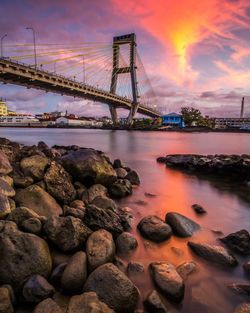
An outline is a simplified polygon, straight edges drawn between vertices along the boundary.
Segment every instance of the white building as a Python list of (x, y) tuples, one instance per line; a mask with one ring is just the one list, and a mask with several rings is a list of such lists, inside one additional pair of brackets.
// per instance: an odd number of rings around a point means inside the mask
[(103, 126), (103, 122), (97, 121), (94, 119), (76, 119), (65, 117), (60, 117), (56, 119), (56, 125), (67, 126), (86, 126), (97, 127), (101, 127)]

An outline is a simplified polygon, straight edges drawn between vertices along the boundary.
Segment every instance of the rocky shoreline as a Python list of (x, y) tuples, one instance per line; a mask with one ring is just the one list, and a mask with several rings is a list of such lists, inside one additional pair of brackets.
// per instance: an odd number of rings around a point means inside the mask
[[(140, 291), (130, 278), (131, 275), (145, 275), (145, 270), (142, 264), (130, 261), (127, 267), (123, 259), (138, 248), (137, 239), (129, 232), (132, 226), (133, 211), (119, 206), (115, 200), (132, 195), (134, 186), (141, 184), (137, 172), (125, 166), (118, 159), (113, 162), (101, 151), (75, 146), (55, 146), (50, 148), (43, 141), (33, 146), (25, 146), (0, 137), (0, 313), (23, 313), (27, 312), (42, 313), (82, 313), (113, 313), (144, 312), (137, 309), (140, 298)], [(192, 240), (193, 234), (200, 231), (203, 227), (196, 222), (176, 212), (167, 212), (164, 220), (154, 215), (144, 216), (136, 227), (142, 237), (157, 244), (168, 240), (173, 236), (190, 239), (187, 244), (194, 255), (218, 266), (230, 268), (238, 266), (239, 261), (233, 254), (250, 255), (250, 235), (245, 229), (221, 238), (221, 245), (213, 245)], [(185, 293), (185, 283), (191, 273), (197, 270), (197, 264), (192, 260), (175, 266), (165, 259), (149, 263), (149, 270), (155, 289), (149, 291), (144, 301), (145, 312), (178, 312), (175, 303), (181, 303)], [(250, 284), (235, 284), (228, 286), (234, 292), (250, 295)], [(233, 313), (249, 312), (250, 305), (245, 303)], [(192, 207), (199, 214), (207, 213), (198, 204)], [(250, 262), (243, 263), (244, 272), (250, 273)]]

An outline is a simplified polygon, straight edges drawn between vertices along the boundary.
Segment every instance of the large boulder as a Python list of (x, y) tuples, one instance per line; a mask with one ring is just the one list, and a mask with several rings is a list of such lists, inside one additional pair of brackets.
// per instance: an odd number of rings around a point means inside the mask
[(111, 197), (119, 199), (120, 198), (125, 197), (132, 194), (132, 185), (129, 180), (125, 179), (119, 179), (109, 186), (109, 193)]
[(176, 269), (171, 263), (167, 262), (154, 262), (150, 264), (150, 271), (154, 282), (156, 286), (163, 295), (173, 301), (178, 302), (182, 301), (184, 294), (185, 286), (182, 278), (176, 270)]
[(28, 302), (34, 303), (38, 303), (43, 300), (47, 298), (52, 297), (55, 292), (55, 291), (54, 287), (50, 284), (48, 282), (45, 278), (39, 275), (33, 275), (26, 281), (23, 287), (23, 291), (22, 291), (24, 299)]
[(215, 245), (212, 245), (204, 243), (195, 243), (190, 241), (189, 243), (188, 241), (188, 245), (194, 253), (204, 259), (213, 263), (215, 263), (220, 264), (224, 266), (236, 266), (238, 263), (235, 257), (227, 251), (224, 247)]
[(20, 165), (21, 169), (25, 176), (29, 176), (33, 178), (36, 181), (42, 180), (44, 175), (45, 170), (49, 162), (48, 158), (44, 156), (38, 155), (35, 155), (21, 159)]
[(76, 191), (71, 181), (71, 177), (70, 176), (61, 165), (53, 161), (48, 169), (45, 174), (44, 179), (48, 193), (61, 203), (68, 204), (73, 201), (76, 197)]
[(47, 218), (47, 220), (44, 225), (44, 231), (50, 241), (62, 251), (65, 252), (71, 252), (76, 251), (84, 247), (85, 243), (87, 239), (91, 233), (91, 230), (85, 225), (83, 223), (80, 219), (69, 216), (65, 217), (54, 217)]
[(64, 168), (73, 176), (75, 180), (82, 182), (85, 186), (90, 186), (94, 184), (101, 184), (107, 186), (115, 181), (117, 177), (115, 171), (104, 154), (93, 149), (80, 149), (76, 151), (72, 151), (61, 157), (60, 161), (61, 161)]
[(7, 156), (4, 152), (0, 150), (0, 175), (8, 175), (11, 171), (12, 173), (12, 166), (10, 164), (9, 160)]
[(61, 214), (62, 214), (62, 210), (54, 198), (51, 197), (45, 190), (40, 187), (36, 185), (31, 185), (25, 189), (19, 190), (16, 195), (15, 198), (16, 203), (20, 206), (26, 207), (31, 209), (37, 213), (39, 215), (48, 217), (53, 216), (57, 216)]
[(114, 257), (115, 251), (115, 245), (113, 239), (112, 234), (107, 231), (104, 229), (100, 229), (100, 230), (93, 232), (89, 237), (86, 244), (86, 254), (87, 252), (89, 270), (92, 271), (99, 266), (106, 263), (111, 262), (112, 262)]
[(110, 198), (102, 196), (98, 196), (90, 203), (100, 208), (105, 210), (110, 209), (114, 211), (118, 210), (117, 209), (117, 206), (115, 202), (115, 201)]
[(190, 237), (196, 231), (200, 229), (200, 227), (197, 223), (186, 217), (178, 213), (174, 212), (169, 212), (168, 214), (167, 212), (165, 219), (166, 223), (170, 225), (172, 229), (174, 234), (181, 237)]
[(1, 287), (0, 288), (0, 313), (14, 313), (14, 309), (12, 304), (11, 297), (9, 290), (9, 289), (3, 286)]
[(42, 239), (35, 235), (19, 231), (16, 224), (10, 221), (0, 221), (0, 249), (1, 253), (0, 264), (0, 284), (10, 284), (17, 292), (28, 277), (37, 274), (48, 277), (51, 271), (52, 265), (51, 257), (47, 243)]
[(125, 179), (126, 179), (130, 181), (132, 185), (140, 185), (140, 181), (139, 176), (136, 171), (133, 170), (131, 171), (126, 175)]
[(84, 218), (84, 222), (90, 229), (95, 230), (104, 229), (108, 231), (114, 235), (118, 235), (122, 233), (123, 229), (120, 218), (119, 218), (118, 214), (111, 210), (104, 210), (93, 205), (87, 205), (86, 210)]
[(78, 251), (80, 252), (75, 253), (70, 259), (64, 271), (63, 272), (61, 279), (61, 286), (63, 290), (69, 293), (77, 293), (81, 291), (86, 280), (87, 276), (87, 260), (86, 253), (82, 251)]
[(104, 302), (100, 301), (96, 293), (94, 292), (87, 292), (80, 295), (73, 296), (70, 300), (67, 310), (67, 313), (115, 313), (114, 311), (107, 306)]
[(59, 307), (57, 303), (50, 298), (48, 298), (42, 301), (35, 307), (34, 312), (35, 313), (64, 313), (64, 310), (60, 307)]
[(131, 234), (127, 232), (123, 232), (122, 234), (118, 236), (116, 240), (116, 244), (117, 252), (120, 254), (127, 254), (136, 249), (138, 245), (138, 243), (135, 237)]
[(249, 255), (250, 253), (250, 235), (248, 231), (243, 229), (244, 230), (237, 231), (239, 232), (232, 233), (225, 237), (220, 239), (227, 247), (237, 253), (244, 255)]
[(160, 243), (170, 238), (172, 234), (172, 230), (171, 227), (158, 217), (154, 215), (151, 215), (144, 217), (137, 226), (142, 236), (152, 241)]
[(136, 306), (139, 299), (139, 293), (137, 289), (124, 273), (119, 270), (114, 264), (110, 263), (105, 264), (100, 266), (91, 273), (88, 278), (84, 287), (84, 291), (94, 291), (98, 296), (104, 302), (117, 313), (124, 313), (122, 312), (130, 313), (134, 312)]

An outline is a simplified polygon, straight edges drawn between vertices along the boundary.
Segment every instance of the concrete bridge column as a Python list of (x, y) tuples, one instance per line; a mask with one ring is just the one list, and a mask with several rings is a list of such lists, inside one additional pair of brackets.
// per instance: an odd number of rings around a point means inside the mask
[(117, 111), (115, 107), (116, 106), (111, 105), (109, 106), (111, 117), (113, 124), (115, 127), (118, 126), (118, 120)]

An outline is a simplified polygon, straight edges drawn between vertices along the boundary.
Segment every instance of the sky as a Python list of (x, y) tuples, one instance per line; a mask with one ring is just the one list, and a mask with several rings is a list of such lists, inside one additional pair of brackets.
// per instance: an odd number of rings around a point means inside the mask
[[(192, 106), (200, 109), (202, 113), (211, 116), (239, 116), (241, 99), (245, 95), (245, 116), (250, 118), (250, 0), (139, 0), (70, 0), (0, 0), (1, 17), (0, 22), (0, 36), (7, 35), (4, 39), (5, 54), (8, 45), (32, 42), (31, 34), (24, 28), (28, 26), (35, 29), (37, 43), (55, 43), (104, 42), (111, 45), (113, 36), (129, 33), (136, 33), (138, 50), (148, 76), (157, 98), (157, 107), (163, 112), (179, 112), (182, 106)], [(56, 95), (22, 87), (0, 84), (0, 97), (7, 98), (7, 102), (10, 108), (22, 112), (37, 113), (54, 110), (64, 110), (81, 115), (90, 116), (101, 116), (109, 114), (107, 105), (69, 97)]]

